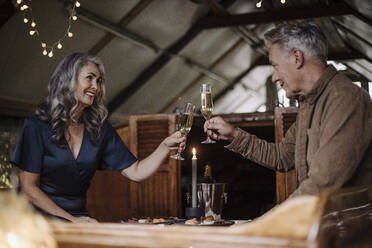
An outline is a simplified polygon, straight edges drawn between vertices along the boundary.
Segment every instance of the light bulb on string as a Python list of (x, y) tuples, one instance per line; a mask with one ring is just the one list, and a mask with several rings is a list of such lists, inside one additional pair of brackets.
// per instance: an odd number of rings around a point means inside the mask
[(20, 11), (23, 11), (29, 8), (28, 7), (28, 6), (24, 4), (25, 5), (22, 5), (20, 9), (22, 10)]
[(75, 10), (76, 8), (81, 6), (80, 2), (75, 0), (73, 1), (73, 5), (71, 7), (70, 14), (68, 20), (68, 25), (65, 31), (63, 36), (56, 42), (52, 43), (46, 42), (41, 40), (41, 37), (39, 31), (36, 27), (40, 25), (38, 22), (37, 24), (33, 15), (33, 10), (31, 6), (31, 0), (16, 0), (19, 10), (23, 12), (23, 19), (24, 23), (30, 23), (30, 28), (28, 32), (30, 36), (32, 36), (38, 39), (41, 45), (42, 49), (42, 54), (51, 58), (54, 56), (54, 49), (59, 49), (59, 50), (63, 48), (62, 44), (65, 38), (67, 37), (71, 38), (75, 35), (71, 32), (70, 32), (72, 21), (76, 21), (78, 18), (77, 14)]
[[(256, 3), (256, 7), (259, 8), (263, 7), (262, 6), (262, 4), (263, 0), (260, 0), (260, 1)], [(281, 4), (285, 4), (286, 2), (286, 0), (280, 0)]]

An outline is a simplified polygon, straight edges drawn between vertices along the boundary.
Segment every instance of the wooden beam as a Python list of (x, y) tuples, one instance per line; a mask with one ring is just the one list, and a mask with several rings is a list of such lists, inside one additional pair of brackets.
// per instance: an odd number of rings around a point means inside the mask
[[(202, 31), (197, 24), (194, 24), (188, 31), (167, 49), (163, 52), (161, 56), (157, 59), (148, 67), (132, 82), (125, 88), (120, 91), (107, 105), (108, 111), (111, 113), (122, 105), (132, 95), (139, 90), (142, 86), (146, 84), (148, 80), (160, 70), (171, 60), (172, 56), (180, 51)], [(224, 0), (224, 5), (230, 6), (236, 0)]]
[(4, 96), (0, 96), (0, 115), (18, 117), (28, 117), (32, 115), (36, 109), (37, 107), (37, 103), (32, 101), (23, 100)]
[(340, 38), (344, 43), (347, 48), (352, 52), (359, 55), (370, 63), (372, 63), (372, 59), (366, 55), (367, 54), (361, 52), (360, 50), (353, 46), (353, 44), (349, 44), (349, 40), (346, 38), (341, 34), (340, 33), (340, 29), (343, 29), (343, 32), (345, 32), (354, 36), (358, 39), (366, 44), (366, 45), (371, 46), (372, 46), (372, 44), (368, 41), (353, 31), (344, 26), (336, 21), (332, 19), (331, 21), (339, 28), (336, 28), (337, 32), (338, 33)]
[(368, 94), (369, 92), (369, 82), (368, 81), (364, 81), (362, 82), (361, 83), (361, 88), (365, 89), (367, 92)]
[(240, 82), (243, 77), (244, 77), (256, 67), (256, 66), (261, 65), (266, 58), (262, 55), (261, 55), (253, 62), (251, 66), (244, 71), (233, 80), (229, 86), (228, 86), (220, 92), (214, 97), (213, 98), (213, 102), (216, 102), (221, 98), (228, 92), (232, 89), (233, 89), (236, 84)]
[(345, 1), (342, 2), (349, 7), (353, 11), (353, 15), (359, 19), (360, 20), (372, 27), (372, 20), (366, 16), (362, 14), (352, 6), (348, 3)]
[(219, 16), (207, 16), (200, 19), (197, 23), (201, 29), (221, 28), (226, 27), (243, 26), (254, 24), (270, 23), (287, 21), (300, 19), (304, 19), (324, 17), (344, 15), (350, 15), (355, 12), (344, 3), (338, 3), (330, 6), (318, 6), (303, 8), (282, 8), (279, 10), (275, 10), (268, 12), (259, 12), (243, 14), (229, 15), (221, 17)]
[[(266, 51), (263, 41), (258, 38), (256, 34), (244, 26), (240, 26), (238, 27), (234, 27), (232, 28), (235, 33), (242, 38), (249, 44), (251, 48), (256, 50), (260, 53), (264, 55), (267, 55), (267, 49)], [(204, 0), (205, 2), (215, 14), (217, 16), (223, 17), (224, 16), (228, 16), (230, 15), (228, 11), (220, 3), (215, 0)]]
[(110, 113), (114, 111), (127, 100), (127, 99), (144, 85), (145, 85), (147, 81), (169, 62), (172, 57), (170, 54), (176, 54), (181, 50), (202, 31), (198, 27), (193, 26), (176, 42), (165, 52), (155, 61), (140, 74), (134, 81), (130, 83), (130, 85), (121, 90), (116, 97), (115, 97), (108, 103), (107, 108)]
[[(328, 56), (328, 60), (341, 61), (360, 59), (363, 59), (364, 57), (362, 54), (357, 51), (354, 50), (349, 52), (348, 51), (336, 52), (331, 52)], [(269, 61), (267, 57), (262, 57), (261, 60), (256, 63), (256, 66), (269, 65), (270, 65)]]
[(85, 21), (99, 28), (116, 36), (132, 42), (142, 47), (148, 48), (152, 50), (157, 53), (159, 51), (159, 47), (152, 41), (137, 34), (115, 23), (113, 23), (84, 8), (77, 8), (76, 10), (78, 15), (80, 19)]
[(346, 69), (348, 70), (342, 71), (339, 72), (345, 75), (349, 78), (354, 82), (367, 82), (371, 81), (371, 80), (367, 78), (362, 74), (356, 70), (351, 66), (347, 64), (344, 65), (348, 68)]
[[(141, 0), (137, 5), (132, 8), (130, 12), (123, 17), (120, 21), (119, 24), (121, 27), (125, 27), (141, 13), (153, 0)], [(107, 33), (106, 35), (91, 48), (88, 53), (94, 56), (98, 54), (109, 42), (116, 37), (115, 35), (111, 33)]]
[[(165, 105), (159, 112), (159, 113), (163, 113), (164, 112), (170, 107), (182, 98), (183, 96), (187, 92), (198, 83), (200, 82), (200, 81), (204, 76), (203, 74), (199, 76), (184, 88)], [(230, 54), (243, 44), (243, 40), (241, 39), (237, 42), (219, 57), (209, 68), (212, 69), (214, 68)]]
[(5, 1), (0, 1), (0, 27), (1, 27), (16, 13), (16, 9), (12, 2), (13, 1), (7, 1), (3, 0)]
[(328, 60), (341, 61), (349, 60), (362, 59), (363, 57), (359, 52), (351, 51), (349, 52), (334, 52), (329, 54), (328, 56)]

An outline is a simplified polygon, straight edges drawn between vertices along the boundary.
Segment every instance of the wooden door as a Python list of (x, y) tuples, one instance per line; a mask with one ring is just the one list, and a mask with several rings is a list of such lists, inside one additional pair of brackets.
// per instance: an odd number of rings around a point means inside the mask
[[(122, 175), (120, 171), (96, 171), (96, 172), (91, 182), (91, 184), (87, 193), (87, 210), (92, 217), (102, 222), (117, 222), (121, 220), (125, 220), (131, 217), (129, 202), (130, 200), (130, 181)], [(128, 125), (124, 126), (115, 126), (117, 132), (129, 149)]]
[[(102, 222), (116, 222), (130, 218), (181, 216), (181, 196), (180, 173), (180, 164), (177, 160), (171, 159), (167, 159), (160, 167), (158, 171), (149, 178), (139, 183), (133, 182), (122, 176), (119, 171), (97, 171), (91, 183), (87, 196), (87, 208), (91, 216)], [(130, 117), (129, 127), (116, 126), (117, 132), (134, 155), (140, 160), (146, 157), (155, 150), (162, 140), (175, 131), (175, 115), (159, 114), (155, 115), (139, 115)]]
[[(180, 173), (180, 161), (168, 158), (160, 167), (154, 175), (147, 179), (139, 183), (135, 182), (130, 182), (130, 202), (131, 216), (140, 218), (147, 217), (158, 217), (181, 216), (181, 196)], [(130, 149), (135, 156), (140, 160), (146, 157), (154, 151), (164, 138), (175, 132), (175, 121), (176, 115), (160, 114), (154, 115), (141, 115), (131, 116), (129, 121), (130, 143)]]
[[(285, 136), (287, 131), (296, 120), (297, 112), (297, 108), (295, 107), (280, 108), (276, 107), (274, 115), (275, 115), (275, 142), (280, 143)], [(276, 172), (276, 187), (277, 203), (279, 204), (289, 197), (289, 196), (296, 188), (296, 173), (295, 169), (285, 173), (280, 172)]]

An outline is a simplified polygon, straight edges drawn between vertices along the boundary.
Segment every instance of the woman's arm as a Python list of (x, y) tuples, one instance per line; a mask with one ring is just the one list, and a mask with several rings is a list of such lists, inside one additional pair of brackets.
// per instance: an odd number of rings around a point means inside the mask
[(58, 216), (73, 222), (98, 222), (94, 219), (89, 217), (75, 217), (70, 214), (55, 204), (44, 192), (40, 190), (39, 186), (40, 178), (40, 174), (36, 173), (31, 173), (20, 169), (20, 178), (21, 186), (22, 190), (29, 201), (34, 205), (38, 207), (51, 215)]
[(144, 159), (136, 162), (129, 167), (122, 170), (122, 174), (127, 177), (131, 180), (136, 181), (140, 181), (148, 177), (154, 173), (164, 161), (167, 157), (170, 151), (179, 149), (182, 150), (185, 148), (186, 137), (182, 136), (180, 132), (176, 132), (165, 139), (164, 139), (154, 152)]

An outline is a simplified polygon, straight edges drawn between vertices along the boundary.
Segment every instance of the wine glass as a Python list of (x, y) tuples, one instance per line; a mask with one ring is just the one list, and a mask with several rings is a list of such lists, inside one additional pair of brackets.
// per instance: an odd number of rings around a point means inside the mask
[[(201, 109), (200, 109), (202, 114), (207, 121), (211, 118), (213, 111), (213, 103), (212, 96), (211, 85), (207, 84), (202, 84), (201, 89)], [(207, 135), (207, 136), (206, 140), (205, 140), (200, 143), (204, 144), (217, 143), (213, 140)]]
[[(192, 126), (194, 113), (195, 111), (195, 105), (194, 105), (190, 103), (186, 103), (184, 110), (181, 116), (177, 116), (177, 121), (176, 119), (177, 124), (176, 125), (177, 129), (181, 132), (181, 135), (186, 136), (190, 131)], [(181, 155), (180, 151), (178, 151), (177, 154), (171, 155), (170, 158), (172, 158), (180, 160), (184, 160), (184, 159)]]

